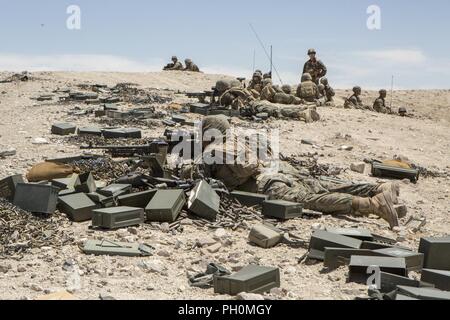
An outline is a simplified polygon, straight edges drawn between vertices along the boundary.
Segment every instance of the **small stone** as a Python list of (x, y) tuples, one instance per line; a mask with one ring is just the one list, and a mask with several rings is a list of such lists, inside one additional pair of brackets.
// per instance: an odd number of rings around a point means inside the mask
[(128, 232), (133, 235), (137, 235), (138, 234), (138, 230), (136, 228), (130, 227), (129, 229), (128, 227)]
[(7, 265), (3, 264), (5, 265), (0, 265), (0, 273), (7, 273), (11, 268), (12, 270), (12, 266), (10, 265), (11, 264)]
[(218, 228), (214, 233), (214, 234), (213, 238), (219, 241), (223, 241), (230, 237), (229, 233), (224, 229), (222, 228)]
[(148, 291), (153, 291), (156, 289), (153, 287), (149, 286), (145, 289)]
[(162, 223), (160, 226), (160, 230), (167, 233), (170, 231), (170, 224), (168, 223)]
[(221, 249), (222, 245), (221, 243), (217, 243), (213, 245), (208, 247), (207, 250), (210, 253), (216, 253)]
[(320, 223), (314, 223), (311, 227), (312, 230), (314, 231), (321, 230), (325, 230), (325, 227)]
[(163, 262), (159, 260), (154, 260), (150, 261), (144, 261), (140, 263), (139, 264), (138, 266), (146, 271), (153, 273), (162, 273), (166, 271), (166, 268)]
[(21, 273), (26, 272), (27, 269), (25, 267), (21, 266), (20, 265), (17, 269), (17, 271)]
[(296, 268), (291, 266), (291, 267), (286, 268), (284, 271), (285, 274), (292, 274), (296, 273)]
[(243, 301), (262, 301), (264, 300), (264, 296), (258, 294), (248, 293), (240, 293), (237, 295), (237, 299)]
[(0, 149), (0, 158), (9, 156), (13, 156), (16, 155), (16, 149), (12, 148), (8, 148), (4, 149)]
[(365, 164), (366, 163), (362, 162), (351, 163), (350, 169), (355, 172), (362, 174), (365, 172)]
[(39, 145), (48, 144), (49, 142), (44, 138), (35, 138), (32, 140), (32, 144)]
[(73, 259), (69, 259), (65, 261), (62, 267), (63, 270), (66, 271), (73, 271), (74, 268), (76, 264), (76, 261)]
[(165, 257), (170, 257), (171, 255), (171, 253), (167, 250), (160, 250), (157, 254), (158, 256)]
[(353, 149), (353, 147), (351, 146), (344, 146), (346, 145), (342, 146), (339, 148), (339, 150), (344, 151), (352, 151)]
[(114, 297), (106, 295), (100, 294), (99, 297), (99, 299), (104, 301), (108, 301), (117, 300)]
[(273, 288), (270, 290), (270, 294), (278, 296), (283, 296), (285, 295), (285, 291), (283, 289), (279, 288)]
[(205, 238), (197, 239), (196, 243), (198, 247), (202, 248), (203, 247), (207, 247), (212, 245), (216, 243), (217, 241), (210, 237), (203, 237)]
[(30, 287), (30, 289), (34, 291), (39, 292), (43, 291), (43, 288), (36, 284), (32, 284)]

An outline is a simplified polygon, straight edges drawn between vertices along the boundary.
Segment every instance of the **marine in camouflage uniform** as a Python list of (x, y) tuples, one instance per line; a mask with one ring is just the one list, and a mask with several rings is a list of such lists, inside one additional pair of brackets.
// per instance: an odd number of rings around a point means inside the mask
[(387, 91), (383, 89), (379, 91), (379, 96), (375, 101), (373, 107), (374, 111), (385, 114), (388, 113), (392, 113), (392, 111), (390, 107), (386, 106), (386, 104), (385, 99), (387, 95)]
[(231, 107), (235, 110), (240, 110), (244, 108), (250, 102), (255, 100), (254, 95), (246, 89), (242, 87), (241, 83), (237, 80), (229, 81), (223, 80), (219, 80), (216, 84), (216, 90), (219, 97), (219, 105), (229, 107)]
[(201, 164), (198, 159), (193, 167), (184, 170), (183, 179), (189, 175), (194, 179), (197, 172), (201, 171), (203, 176), (210, 177), (221, 181), (231, 190), (255, 191), (267, 195), (272, 199), (286, 200), (303, 204), (304, 208), (328, 214), (341, 215), (368, 216), (372, 214), (382, 218), (388, 222), (391, 228), (398, 226), (398, 216), (393, 204), (398, 203), (399, 189), (398, 184), (389, 183), (385, 184), (355, 184), (314, 179), (285, 162), (280, 162), (278, 171), (268, 170), (270, 163), (255, 159), (255, 155), (247, 155), (252, 152), (244, 146), (230, 150), (230, 146), (238, 145), (239, 141), (236, 136), (231, 137), (236, 143), (226, 143), (227, 150), (224, 146), (226, 131), (231, 127), (226, 117), (214, 116), (203, 119), (203, 128), (204, 132), (210, 129), (218, 129), (223, 135), (223, 141), (216, 140), (208, 145), (205, 143), (205, 154), (222, 154), (222, 159), (225, 159), (225, 153), (235, 159), (243, 153), (255, 161), (246, 161), (240, 164), (227, 164), (217, 163), (210, 165)]
[(303, 74), (308, 73), (312, 76), (312, 81), (318, 85), (319, 83), (320, 78), (326, 76), (327, 72), (327, 68), (324, 63), (316, 58), (316, 50), (311, 48), (308, 52), (308, 54), (310, 58), (305, 64), (303, 70)]
[(263, 77), (261, 72), (257, 71), (253, 74), (252, 80), (250, 81), (248, 86), (247, 89), (252, 92), (252, 93), (257, 99), (256, 95), (257, 96), (259, 97), (262, 91), (263, 87), (263, 81), (262, 83)]
[(345, 103), (344, 104), (344, 108), (349, 109), (364, 109), (373, 111), (373, 109), (369, 106), (364, 105), (364, 104), (360, 96), (361, 96), (362, 91), (361, 87), (357, 86), (353, 88), (353, 95), (346, 99)]
[(186, 59), (185, 62), (186, 68), (185, 66), (184, 71), (196, 72), (200, 72), (200, 71), (199, 67), (196, 64), (195, 65), (191, 59)]
[(266, 100), (270, 102), (274, 102), (274, 98), (277, 93), (277, 92), (273, 86), (272, 84), (272, 80), (269, 78), (267, 78), (263, 80), (263, 88), (261, 92), (260, 99), (262, 100)]
[(325, 99), (325, 104), (329, 105), (333, 104), (334, 100), (333, 97), (335, 96), (335, 92), (333, 88), (329, 85), (328, 79), (324, 77), (320, 81), (320, 83), (323, 87), (323, 89), (319, 88), (319, 92)]
[(181, 62), (179, 62), (177, 57), (175, 56), (173, 56), (172, 59), (172, 63), (168, 64), (165, 68), (164, 66), (164, 70), (170, 71), (183, 70), (183, 66)]
[(289, 106), (282, 104), (272, 103), (268, 101), (255, 100), (250, 102), (245, 108), (244, 115), (255, 115), (261, 113), (267, 113), (271, 117), (285, 119), (291, 119), (303, 121), (307, 123), (311, 123), (320, 120), (320, 116), (316, 110), (316, 106), (296, 105)]
[(299, 98), (292, 94), (292, 90), (291, 86), (287, 85), (282, 85), (281, 90), (277, 90), (277, 92), (274, 97), (273, 100), (274, 103), (290, 105), (299, 105), (303, 103), (302, 99)]
[(318, 86), (312, 81), (312, 77), (309, 73), (305, 73), (302, 77), (301, 82), (297, 89), (297, 97), (307, 102), (314, 103), (319, 99), (319, 93)]

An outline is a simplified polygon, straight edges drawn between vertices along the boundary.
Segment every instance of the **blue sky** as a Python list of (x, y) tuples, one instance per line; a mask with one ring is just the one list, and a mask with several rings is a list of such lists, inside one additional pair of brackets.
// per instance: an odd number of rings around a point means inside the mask
[[(264, 52), (250, 28), (249, 23), (253, 24), (266, 46), (274, 46), (274, 62), (284, 83), (297, 83), (309, 47), (317, 48), (319, 57), (329, 66), (329, 79), (337, 87), (350, 87), (357, 84), (367, 88), (390, 87), (391, 75), (395, 76), (397, 88), (450, 88), (450, 44), (448, 40), (450, 28), (450, 0), (415, 1), (397, 0), (339, 0), (305, 1), (301, 0), (255, 1), (174, 0), (170, 1), (154, 0), (38, 0), (0, 0), (0, 70), (52, 70), (157, 71), (175, 54), (182, 59), (190, 57), (206, 72), (251, 76), (253, 65), (253, 55), (256, 49), (256, 67), (268, 71), (269, 64)], [(67, 15), (66, 10), (69, 5), (78, 5), (81, 10), (81, 30), (69, 30), (66, 26)], [(366, 23), (369, 16), (366, 11), (371, 4), (381, 8), (381, 30), (368, 30)]]

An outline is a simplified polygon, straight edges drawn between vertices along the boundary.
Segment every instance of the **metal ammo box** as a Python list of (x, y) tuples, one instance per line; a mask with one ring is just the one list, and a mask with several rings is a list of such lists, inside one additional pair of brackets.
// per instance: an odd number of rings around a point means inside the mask
[(237, 191), (233, 191), (232, 193), (231, 191), (231, 196), (238, 201), (243, 205), (249, 207), (257, 206), (262, 206), (263, 202), (268, 200), (269, 198), (268, 196), (261, 194), (252, 193), (248, 192)]
[(206, 181), (200, 181), (196, 186), (191, 192), (190, 196), (188, 200), (188, 208), (191, 212), (200, 217), (204, 218), (208, 220), (215, 221), (219, 213), (220, 205), (220, 198), (219, 196)]
[(408, 271), (415, 271), (419, 270), (420, 271), (423, 267), (424, 255), (421, 253), (414, 252), (398, 248), (385, 248), (387, 249), (383, 249), (375, 250), (375, 252), (379, 253), (385, 256), (401, 258), (405, 258), (406, 264)]
[(349, 267), (349, 280), (352, 282), (366, 283), (370, 275), (367, 272), (369, 267), (374, 266), (379, 267), (381, 271), (407, 277), (406, 263), (404, 258), (379, 257), (373, 256), (352, 256)]
[(80, 222), (87, 221), (92, 219), (92, 211), (98, 207), (86, 194), (82, 193), (76, 193), (78, 194), (67, 195), (59, 198), (58, 208), (62, 212), (67, 214), (72, 221), (76, 222)]
[(13, 204), (24, 210), (34, 213), (51, 214), (55, 212), (57, 204), (59, 188), (49, 185), (35, 184), (17, 183), (16, 190)]
[(446, 291), (450, 291), (450, 271), (441, 270), (423, 269), (422, 272), (422, 276), (421, 280), (428, 283), (434, 284), (436, 288)]
[(381, 272), (380, 274), (381, 286), (380, 291), (384, 293), (392, 292), (397, 289), (397, 286), (401, 286), (418, 287), (416, 288), (422, 287), (426, 287), (431, 288), (434, 286), (431, 284), (419, 281), (409, 278), (389, 273)]
[(418, 170), (412, 169), (407, 169), (394, 167), (381, 164), (377, 163), (372, 163), (372, 175), (375, 177), (389, 178), (400, 179), (408, 179), (412, 182), (418, 182), (420, 174)]
[(123, 207), (115, 207), (111, 208), (107, 208), (94, 210), (92, 220), (92, 226), (107, 229), (117, 229), (119, 228), (133, 226), (142, 224), (145, 220), (145, 214), (143, 208)]
[(82, 136), (83, 135), (87, 135), (100, 136), (102, 135), (102, 131), (98, 128), (94, 127), (85, 127), (83, 128), (78, 128), (78, 135)]
[(148, 245), (108, 241), (109, 240), (89, 240), (84, 243), (84, 246), (82, 250), (85, 254), (96, 255), (124, 256), (129, 257), (144, 257), (151, 256), (154, 249)]
[(156, 193), (158, 191), (154, 189), (155, 190), (151, 190), (135, 193), (124, 195), (118, 197), (118, 202), (120, 206), (125, 206), (141, 208), (145, 209)]
[(128, 184), (112, 184), (108, 186), (97, 191), (98, 193), (107, 197), (117, 197), (125, 194), (129, 194), (130, 193), (132, 189), (132, 185)]
[(0, 181), (0, 198), (4, 198), (8, 200), (9, 201), (13, 201), (14, 199), (16, 187), (18, 183), (24, 183), (24, 181), (22, 175), (15, 175), (6, 178)]
[(114, 197), (107, 197), (96, 192), (91, 192), (93, 193), (88, 193), (87, 196), (94, 202), (100, 206), (100, 207), (105, 208), (115, 207), (116, 205), (116, 203)]
[(303, 206), (297, 203), (280, 200), (265, 200), (263, 204), (262, 214), (267, 217), (271, 217), (283, 220), (293, 219), (294, 218), (301, 217), (302, 215)]
[(316, 230), (313, 234), (310, 241), (310, 245), (309, 249), (315, 253), (314, 259), (323, 260), (326, 248), (341, 248), (360, 249), (362, 242), (360, 240), (320, 230)]
[(123, 129), (107, 129), (103, 130), (103, 136), (108, 139), (119, 138), (124, 138), (141, 139), (142, 135), (141, 130), (133, 128), (125, 128)]
[(66, 135), (75, 134), (76, 130), (76, 126), (66, 123), (60, 123), (52, 126), (51, 131), (52, 134), (57, 135)]
[(353, 238), (358, 239), (362, 241), (372, 241), (375, 239), (374, 238), (370, 231), (366, 230), (367, 229), (346, 228), (328, 228), (325, 230), (331, 233), (332, 233), (341, 235)]
[(341, 266), (349, 264), (352, 256), (356, 255), (359, 256), (383, 256), (371, 250), (363, 249), (336, 248), (330, 248), (326, 247), (324, 254), (324, 266), (330, 269), (335, 269)]
[(179, 115), (174, 115), (173, 114), (172, 119), (173, 122), (182, 124), (186, 122), (188, 120), (184, 117)]
[(264, 293), (269, 291), (273, 288), (280, 287), (280, 273), (278, 268), (265, 267), (253, 265), (251, 265), (232, 275), (224, 276), (214, 276), (214, 292), (220, 294), (236, 295), (242, 292), (251, 293)]
[(79, 174), (80, 184), (75, 186), (75, 190), (78, 192), (83, 193), (90, 193), (95, 192), (97, 188), (96, 185), (95, 181), (91, 173), (90, 172), (82, 174), (80, 176)]
[(421, 300), (450, 300), (450, 292), (444, 291), (438, 290), (440, 289), (426, 288), (419, 288), (404, 286), (398, 286), (398, 292), (397, 294), (403, 295)]
[(272, 226), (262, 224), (256, 226), (251, 229), (249, 236), (249, 241), (263, 248), (271, 248), (282, 242), (284, 232)]
[(419, 252), (424, 254), (424, 268), (429, 269), (433, 269), (450, 271), (450, 237), (445, 237), (441, 238), (422, 238), (420, 242)]
[(75, 189), (75, 187), (81, 184), (81, 182), (78, 174), (74, 174), (69, 178), (55, 179), (51, 180), (52, 185), (59, 188), (61, 190), (71, 189)]
[(211, 109), (209, 104), (199, 103), (193, 103), (189, 105), (190, 111), (192, 113), (200, 114), (201, 115), (206, 116), (209, 114), (209, 110)]
[(147, 215), (147, 221), (154, 222), (174, 222), (178, 217), (182, 209), (186, 202), (185, 194), (183, 190), (158, 190), (151, 201), (147, 206), (145, 210)]

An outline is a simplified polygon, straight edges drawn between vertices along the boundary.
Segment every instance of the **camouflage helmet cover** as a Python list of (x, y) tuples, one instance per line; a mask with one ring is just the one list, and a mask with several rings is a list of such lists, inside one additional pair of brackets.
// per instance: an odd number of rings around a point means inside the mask
[(225, 91), (230, 89), (231, 87), (231, 83), (228, 81), (224, 80), (220, 80), (216, 82), (216, 90), (218, 90), (220, 92), (225, 92)]
[(319, 90), (322, 91), (326, 88), (325, 87), (324, 84), (319, 84), (318, 87)]
[(324, 85), (327, 85), (328, 83), (328, 79), (326, 77), (322, 77), (324, 78), (321, 78), (320, 83)]
[(353, 92), (355, 93), (363, 91), (362, 90), (362, 88), (358, 86), (354, 86), (356, 87), (353, 87)]
[(382, 94), (387, 94), (387, 90), (383, 89), (382, 88), (379, 92), (380, 96)]
[(283, 85), (281, 88), (283, 92), (287, 94), (291, 94), (292, 93), (292, 89), (290, 85)]
[(177, 56), (172, 56), (171, 60), (178, 60)]
[(316, 54), (316, 50), (312, 48), (308, 50), (308, 55), (315, 54)]
[(231, 127), (227, 117), (223, 115), (217, 115), (213, 116), (206, 116), (202, 122), (202, 132), (204, 133), (209, 130), (215, 130), (213, 129), (219, 130), (225, 136), (228, 129), (229, 131), (230, 127)]
[(398, 114), (406, 114), (407, 112), (407, 111), (405, 107), (400, 107), (398, 112), (400, 113)]
[(230, 83), (231, 88), (240, 88), (242, 85), (240, 81), (238, 80), (232, 80)]
[(269, 78), (265, 78), (262, 83), (263, 83), (263, 86), (271, 85), (272, 84), (272, 80)]
[(310, 73), (305, 73), (302, 75), (301, 82), (309, 81), (312, 81), (312, 77)]
[(188, 64), (192, 64), (192, 60), (188, 58), (189, 59), (185, 59), (185, 63)]

